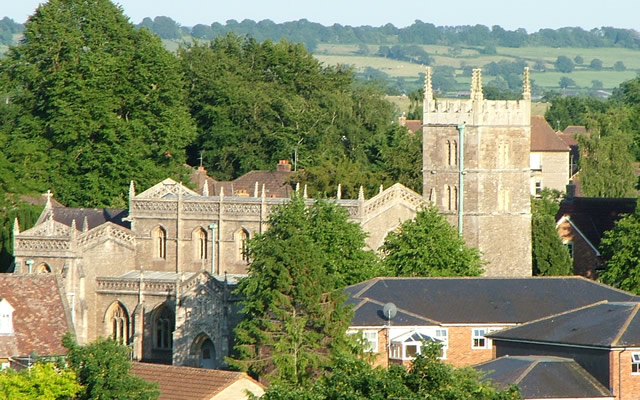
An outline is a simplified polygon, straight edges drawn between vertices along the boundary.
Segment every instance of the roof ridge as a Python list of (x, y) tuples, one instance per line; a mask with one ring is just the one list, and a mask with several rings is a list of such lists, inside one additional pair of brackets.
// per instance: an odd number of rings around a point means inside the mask
[(640, 308), (640, 303), (636, 303), (635, 307), (634, 305), (633, 311), (630, 314), (614, 339), (611, 344), (613, 346), (617, 346), (618, 342), (621, 338), (628, 328), (630, 324), (637, 314)]
[(382, 279), (384, 278), (380, 277), (377, 277), (372, 279), (371, 278), (370, 282), (363, 286), (363, 288), (359, 291), (352, 296), (354, 297), (358, 297), (368, 290)]
[(517, 385), (537, 366), (540, 362), (541, 361), (537, 359), (533, 361), (531, 365), (530, 365), (515, 379), (513, 383)]
[[(441, 325), (442, 323), (441, 321), (437, 321), (426, 317), (396, 306), (397, 310), (402, 312), (408, 315), (433, 323)], [(366, 300), (374, 304), (379, 305), (383, 305), (386, 304), (369, 298), (363, 298)]]

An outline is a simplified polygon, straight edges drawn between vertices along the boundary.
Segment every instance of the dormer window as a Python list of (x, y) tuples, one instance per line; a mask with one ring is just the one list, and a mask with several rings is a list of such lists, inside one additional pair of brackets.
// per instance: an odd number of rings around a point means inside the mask
[(13, 335), (14, 333), (12, 318), (14, 309), (5, 298), (0, 301), (0, 335)]

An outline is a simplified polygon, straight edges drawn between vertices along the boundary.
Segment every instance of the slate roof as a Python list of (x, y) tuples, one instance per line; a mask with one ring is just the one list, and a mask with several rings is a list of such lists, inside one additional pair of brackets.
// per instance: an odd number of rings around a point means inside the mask
[(208, 400), (234, 383), (240, 380), (250, 380), (258, 386), (262, 386), (243, 372), (228, 371), (167, 365), (153, 364), (138, 362), (133, 362), (131, 372), (137, 376), (147, 381), (158, 383), (160, 393), (159, 400)]
[(382, 313), (382, 307), (389, 302), (395, 303), (398, 312), (391, 322), (395, 325), (410, 326), (469, 323), (493, 323), (498, 324), (523, 323), (605, 300), (616, 301), (637, 301), (636, 296), (578, 276), (566, 277), (492, 278), (477, 277), (473, 278), (375, 278), (365, 282), (347, 287), (345, 291), (348, 296), (347, 303), (354, 306), (354, 315), (351, 326), (385, 326), (387, 322)]
[(634, 213), (637, 199), (633, 198), (593, 198), (575, 197), (570, 199), (566, 199), (561, 202), (559, 210), (556, 215), (556, 221), (558, 221), (564, 216), (568, 216), (571, 221), (594, 247), (599, 248), (600, 242), (605, 232), (613, 228), (617, 220), (621, 218), (623, 214)]
[(544, 116), (535, 115), (531, 117), (531, 137), (530, 150), (533, 152), (567, 152), (570, 150), (568, 145), (559, 137), (543, 117)]
[(107, 222), (111, 222), (117, 225), (130, 229), (131, 225), (129, 221), (124, 220), (128, 215), (128, 210), (118, 209), (77, 208), (57, 207), (52, 208), (54, 220), (68, 226), (72, 226), (72, 221), (76, 220), (76, 229), (81, 230), (83, 226), (85, 217), (88, 223), (88, 229), (92, 229)]
[(608, 348), (631, 347), (640, 347), (640, 302), (603, 302), (552, 316), (525, 324), (521, 326), (491, 334), (489, 337), (512, 341), (528, 341), (569, 345), (575, 345)]
[(14, 335), (0, 335), (0, 358), (26, 356), (32, 353), (42, 356), (61, 355), (67, 352), (61, 343), (63, 335), (68, 331), (73, 331), (70, 313), (63, 292), (62, 282), (53, 274), (32, 274), (28, 275), (0, 274), (0, 297), (6, 299), (14, 309), (13, 316)]
[(586, 398), (590, 399), (599, 398), (613, 398), (613, 396), (604, 386), (573, 360), (564, 358), (532, 356), (506, 356), (472, 367), (483, 374), (482, 381), (490, 381), (501, 390), (506, 388), (515, 383), (520, 389), (523, 399), (548, 399), (568, 398), (575, 399)]

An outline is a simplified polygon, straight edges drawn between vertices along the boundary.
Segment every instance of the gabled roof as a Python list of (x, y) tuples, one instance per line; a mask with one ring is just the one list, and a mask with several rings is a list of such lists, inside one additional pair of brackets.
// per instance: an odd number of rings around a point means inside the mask
[(72, 226), (72, 221), (76, 220), (76, 229), (81, 230), (83, 227), (85, 217), (87, 221), (89, 230), (94, 228), (107, 222), (111, 222), (117, 225), (130, 229), (130, 222), (124, 220), (128, 215), (128, 210), (120, 209), (72, 208), (62, 207), (54, 207), (52, 210), (54, 220), (68, 226)]
[(62, 338), (65, 333), (73, 330), (70, 314), (63, 292), (63, 287), (59, 278), (51, 274), (32, 274), (28, 275), (0, 274), (0, 296), (4, 299), (14, 308), (13, 317), (14, 335), (0, 335), (0, 357), (23, 357), (33, 353), (42, 356), (62, 355), (66, 353), (66, 349), (62, 345)]
[(535, 152), (567, 152), (570, 150), (568, 145), (561, 139), (558, 136), (544, 118), (543, 116), (537, 115), (533, 115), (531, 118), (531, 136), (530, 151)]
[(626, 347), (640, 347), (640, 302), (603, 302), (548, 317), (510, 329), (493, 333), (489, 337), (512, 341), (522, 341), (561, 344), (573, 346), (586, 346), (607, 348)]
[(577, 227), (582, 234), (595, 248), (599, 248), (600, 242), (605, 232), (613, 228), (617, 220), (621, 218), (623, 214), (634, 213), (637, 199), (631, 198), (593, 198), (575, 197), (570, 199), (566, 199), (561, 202), (559, 210), (556, 215), (556, 221), (560, 221), (561, 217), (568, 217), (573, 225)]
[[(205, 400), (214, 399), (219, 394), (234, 385), (240, 386), (238, 391), (243, 394), (245, 387), (260, 397), (264, 392), (264, 387), (245, 373), (241, 372), (206, 369), (134, 362), (131, 370), (133, 374), (147, 381), (158, 383), (160, 393), (159, 400)], [(243, 398), (241, 397), (225, 397), (229, 398)]]
[(518, 386), (523, 399), (557, 399), (561, 398), (580, 399), (593, 399), (598, 398), (613, 399), (613, 395), (604, 386), (573, 360), (564, 358), (532, 356), (506, 356), (472, 367), (484, 375), (480, 378), (484, 381), (490, 381), (500, 389), (505, 389), (514, 383)]
[(198, 168), (193, 170), (191, 180), (196, 186), (201, 194), (205, 185), (207, 185), (209, 196), (219, 196), (222, 189), (225, 196), (238, 196), (261, 197), (264, 185), (265, 196), (272, 198), (290, 198), (294, 190), (288, 181), (293, 173), (290, 168), (289, 162), (279, 164), (276, 171), (257, 170), (248, 172), (232, 181), (218, 181), (208, 176), (205, 168)]
[(562, 133), (566, 135), (577, 135), (586, 134), (587, 132), (586, 127), (582, 125), (578, 126), (574, 125), (570, 125), (566, 127)]
[(475, 324), (480, 323), (503, 324), (523, 323), (605, 300), (616, 301), (637, 301), (636, 296), (581, 277), (565, 277), (497, 278), (377, 278), (358, 284), (347, 287), (345, 291), (348, 296), (347, 303), (355, 306), (351, 326), (384, 326), (388, 322), (382, 312), (383, 305), (390, 302), (395, 303), (398, 313), (391, 321), (392, 325), (412, 326), (446, 324)]

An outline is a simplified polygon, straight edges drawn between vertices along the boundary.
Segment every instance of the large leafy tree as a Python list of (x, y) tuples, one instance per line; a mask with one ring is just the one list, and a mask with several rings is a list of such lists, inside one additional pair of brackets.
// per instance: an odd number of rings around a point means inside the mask
[(51, 0), (38, 8), (25, 25), (24, 38), (18, 46), (11, 48), (0, 68), (6, 87), (1, 91), (9, 93), (10, 103), (0, 115), (3, 119), (3, 132), (7, 157), (22, 178), (22, 183), (36, 190), (52, 189), (64, 204), (89, 206), (124, 205), (124, 196), (129, 180), (133, 179), (145, 187), (171, 174), (180, 174), (185, 160), (185, 148), (196, 133), (185, 103), (185, 92), (176, 58), (164, 49), (160, 40), (145, 29), (137, 30), (110, 0)]
[(77, 344), (71, 335), (67, 334), (63, 339), (63, 344), (67, 349), (66, 361), (83, 387), (76, 399), (81, 400), (116, 399), (127, 400), (154, 400), (158, 398), (159, 394), (155, 384), (150, 383), (130, 373), (131, 364), (129, 357), (129, 348), (111, 339), (101, 339), (83, 346)]
[[(234, 178), (253, 169), (273, 169), (279, 159), (292, 159), (297, 153), (297, 166), (310, 172), (310, 176), (300, 175), (296, 179), (307, 182), (312, 196), (322, 193), (333, 193), (338, 183), (343, 185), (345, 196), (357, 194), (360, 184), (375, 190), (384, 178), (373, 177), (381, 168), (377, 165), (380, 149), (393, 125), (393, 106), (385, 100), (381, 92), (372, 87), (356, 84), (352, 70), (344, 66), (322, 66), (303, 45), (282, 41), (277, 43), (267, 40), (261, 43), (252, 38), (229, 35), (217, 38), (208, 44), (197, 44), (178, 50), (189, 89), (189, 106), (198, 126), (198, 138), (190, 149), (190, 157), (194, 161), (203, 154), (204, 164), (215, 177), (221, 179)], [(312, 178), (319, 175), (329, 176), (328, 180), (316, 180)], [(340, 176), (342, 181), (337, 183), (332, 178)]]
[(342, 285), (371, 277), (375, 267), (375, 254), (364, 250), (364, 236), (359, 226), (347, 221), (346, 212), (335, 205), (321, 201), (307, 207), (303, 199), (295, 197), (291, 202), (278, 208), (269, 218), (269, 230), (249, 241), (249, 275), (240, 282), (237, 292), (244, 297), (242, 313), (247, 316), (236, 328), (236, 356), (229, 360), (231, 364), (260, 378), (296, 385), (306, 386), (330, 364), (330, 356), (349, 349), (346, 333), (351, 317), (351, 311), (343, 305)]
[(559, 208), (559, 193), (550, 191), (546, 189), (542, 191), (541, 197), (532, 199), (532, 251), (533, 271), (534, 275), (544, 276), (568, 275), (572, 274), (572, 262), (567, 248), (563, 245), (555, 227), (555, 216)]
[(34, 399), (45, 400), (67, 400), (76, 399), (75, 395), (81, 390), (81, 386), (76, 380), (76, 376), (73, 371), (65, 368), (60, 368), (52, 363), (46, 363), (38, 362), (29, 368), (17, 372), (11, 369), (7, 369), (0, 371), (0, 399), (5, 400), (30, 400)]
[(439, 215), (436, 207), (430, 206), (419, 211), (414, 219), (405, 221), (396, 232), (390, 232), (382, 246), (383, 262), (389, 275), (398, 276), (478, 276), (482, 271), (483, 262), (480, 253), (477, 249), (467, 247), (464, 241), (443, 216)]
[(331, 371), (320, 379), (310, 388), (295, 388), (279, 385), (270, 386), (262, 399), (269, 400), (338, 400), (342, 399), (361, 400), (404, 399), (409, 400), (428, 399), (451, 400), (467, 399), (486, 400), (512, 400), (521, 399), (518, 389), (514, 386), (504, 390), (498, 390), (489, 383), (479, 381), (479, 375), (471, 368), (454, 368), (438, 359), (440, 352), (439, 345), (431, 343), (425, 346), (408, 368), (401, 365), (393, 365), (386, 369), (380, 367), (374, 368), (365, 359), (349, 358), (337, 359)]
[(621, 289), (640, 294), (640, 209), (637, 205), (635, 212), (627, 215), (617, 221), (613, 229), (605, 233), (600, 245), (600, 249), (602, 256), (605, 261), (605, 269), (600, 275), (602, 282)]

